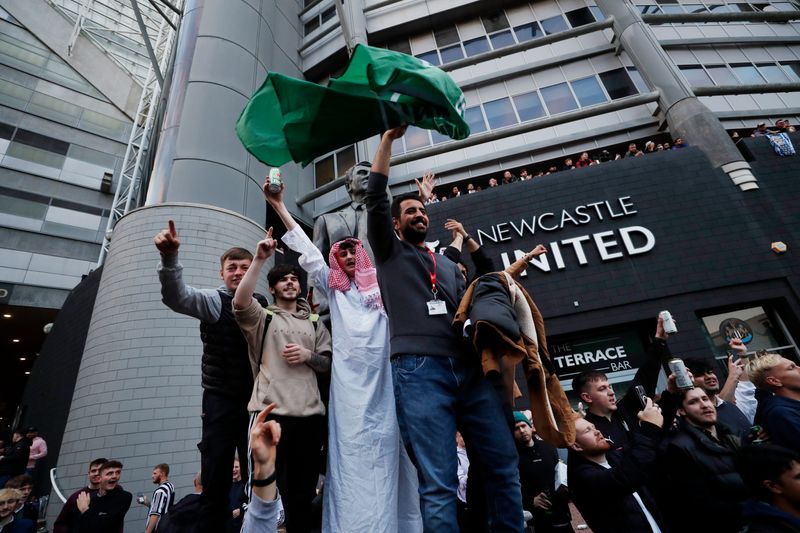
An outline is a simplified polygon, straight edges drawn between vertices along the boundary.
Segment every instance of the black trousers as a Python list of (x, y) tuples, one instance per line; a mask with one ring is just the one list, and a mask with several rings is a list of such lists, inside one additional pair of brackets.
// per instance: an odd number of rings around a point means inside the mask
[(201, 455), (201, 478), (203, 486), (203, 501), (202, 520), (205, 525), (204, 530), (213, 533), (224, 532), (230, 515), (228, 511), (229, 496), (232, 483), (234, 456), (238, 453), (243, 478), (247, 479), (247, 450), (249, 418), (247, 408), (248, 399), (236, 398), (204, 389), (202, 401), (202, 439), (198, 445)]
[(283, 502), (285, 514), (285, 526), (287, 533), (310, 533), (313, 523), (312, 502), (315, 496), (320, 470), (320, 455), (326, 432), (324, 416), (295, 417), (278, 415), (271, 415), (267, 418), (276, 421), (281, 425), (281, 437), (277, 448), (276, 471), (276, 482)]

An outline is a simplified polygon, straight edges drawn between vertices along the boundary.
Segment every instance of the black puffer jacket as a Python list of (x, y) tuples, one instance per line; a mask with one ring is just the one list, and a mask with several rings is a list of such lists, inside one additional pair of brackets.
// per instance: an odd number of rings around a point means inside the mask
[(717, 424), (717, 439), (713, 438), (709, 433), (681, 419), (678, 423), (678, 430), (669, 437), (664, 448), (660, 463), (663, 482), (663, 497), (669, 502), (667, 508), (674, 512), (665, 513), (671, 530), (684, 533), (713, 531), (719, 533), (738, 532), (741, 526), (742, 504), (748, 497), (746, 488), (734, 465), (733, 457), (740, 444), (739, 438), (730, 433), (727, 427)]
[(31, 441), (25, 437), (7, 447), (6, 452), (0, 459), (0, 476), (17, 476), (25, 473), (29, 456)]

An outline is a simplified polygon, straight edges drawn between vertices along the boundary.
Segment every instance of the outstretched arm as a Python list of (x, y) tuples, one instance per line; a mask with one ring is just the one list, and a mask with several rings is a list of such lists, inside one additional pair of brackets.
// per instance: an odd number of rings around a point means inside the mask
[(252, 299), (252, 295), (255, 290), (258, 278), (267, 259), (272, 256), (277, 245), (277, 241), (272, 238), (272, 227), (270, 227), (264, 239), (257, 244), (256, 253), (250, 267), (245, 274), (242, 280), (236, 290), (233, 300), (233, 305), (235, 310), (239, 310), (247, 308), (250, 304)]
[(383, 135), (379, 147), (374, 157), (365, 198), (365, 202), (368, 214), (367, 224), (368, 230), (367, 235), (377, 263), (385, 262), (391, 255), (397, 240), (393, 228), (388, 195), (386, 189), (388, 182), (388, 174), (390, 166), (391, 148), (393, 141), (405, 134), (405, 126), (386, 131)]

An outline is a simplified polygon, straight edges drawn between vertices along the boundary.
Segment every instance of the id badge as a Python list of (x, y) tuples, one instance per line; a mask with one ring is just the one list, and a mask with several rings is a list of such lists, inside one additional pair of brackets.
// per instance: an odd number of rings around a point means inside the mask
[(442, 315), (446, 314), (446, 305), (444, 300), (435, 299), (427, 302), (429, 316), (438, 315)]

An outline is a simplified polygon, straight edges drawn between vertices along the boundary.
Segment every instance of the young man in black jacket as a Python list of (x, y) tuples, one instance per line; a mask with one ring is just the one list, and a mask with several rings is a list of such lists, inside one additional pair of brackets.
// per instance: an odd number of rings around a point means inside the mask
[(452, 329), (453, 317), (466, 287), (463, 277), (452, 261), (429, 250), (425, 244), (429, 220), (424, 206), (418, 195), (401, 195), (395, 198), (390, 208), (387, 189), (392, 142), (404, 134), (405, 126), (385, 132), (374, 159), (367, 189), (368, 235), (375, 256), (379, 283), (390, 325), (392, 371), (399, 428), (408, 452), (418, 471), (424, 529), (440, 533), (457, 532), (457, 462), (452, 441), (458, 426), (468, 446), (472, 447), (485, 473), (492, 531), (521, 532), (524, 526), (515, 446), (497, 394), (484, 378), (479, 358), (466, 356), (460, 333)]
[(654, 470), (657, 456), (657, 448), (660, 442), (663, 419), (659, 408), (648, 399), (647, 405), (638, 415), (641, 425), (627, 448), (622, 452), (614, 451), (604, 436), (592, 423), (580, 417), (576, 419), (576, 440), (569, 453), (568, 466), (569, 491), (576, 506), (594, 533), (617, 533), (626, 532), (649, 533), (661, 533), (665, 531), (661, 513), (645, 485)]
[(74, 533), (118, 533), (122, 530), (125, 516), (131, 506), (132, 494), (122, 489), (119, 483), (123, 466), (119, 461), (112, 460), (105, 463), (100, 470), (101, 475), (100, 486), (96, 493), (81, 492), (77, 500), (77, 509), (80, 514), (73, 528)]
[[(717, 423), (716, 409), (702, 388), (694, 388), (677, 394), (678, 429), (665, 442), (663, 456), (660, 461), (662, 496), (672, 512), (666, 515), (671, 530), (683, 533), (705, 533), (712, 531), (721, 533), (738, 532), (741, 524), (741, 504), (747, 496), (744, 484), (734, 465), (734, 455), (741, 442), (727, 427)], [(662, 394), (661, 403), (665, 404), (675, 400), (676, 396), (666, 392)], [(665, 412), (669, 406), (664, 405)]]
[(22, 430), (20, 429), (14, 431), (12, 438), (12, 444), (6, 448), (5, 455), (0, 456), (0, 488), (4, 487), (7, 481), (14, 477), (25, 473), (27, 465), (31, 443)]

